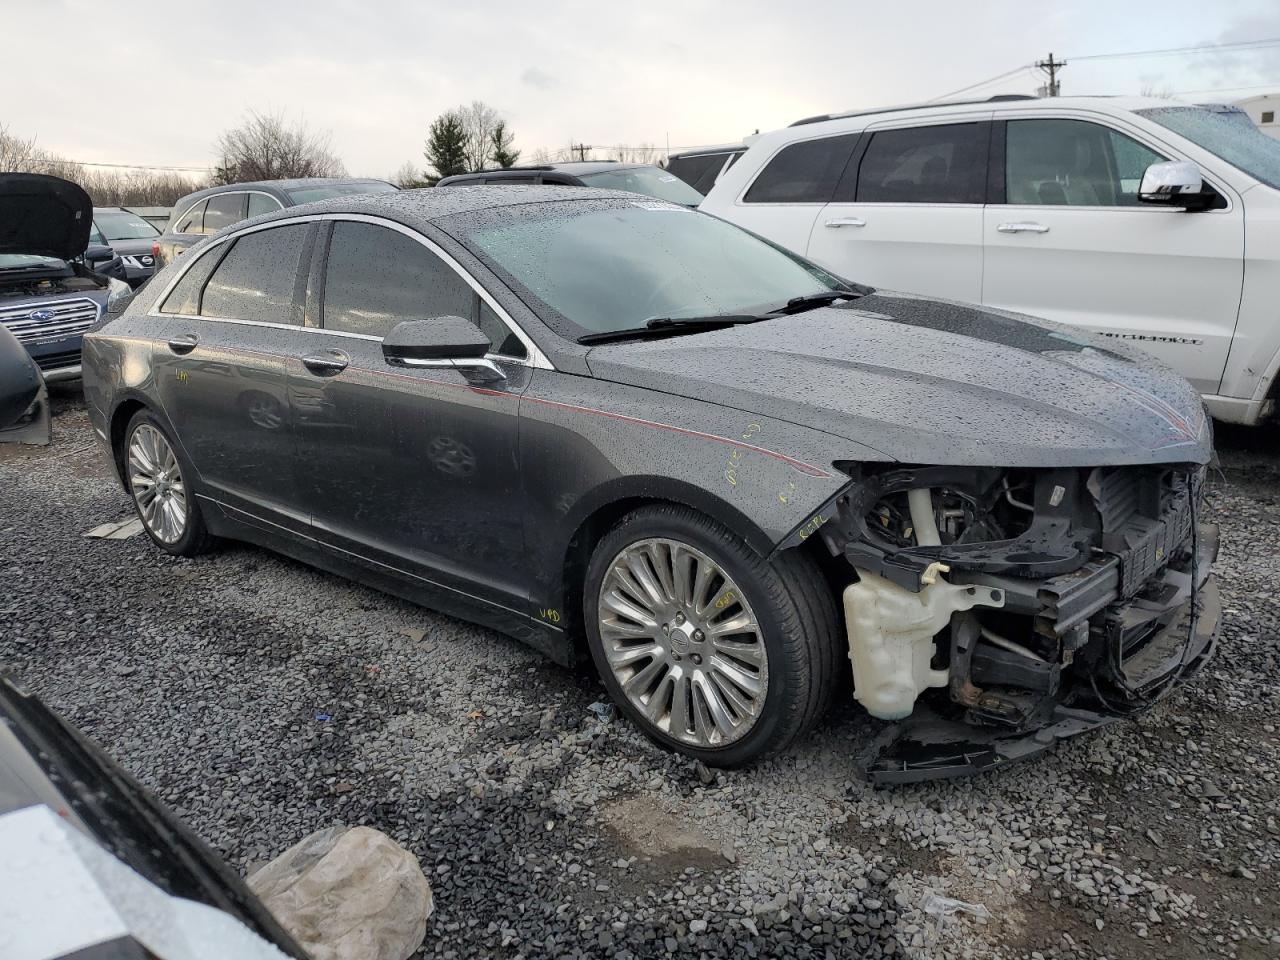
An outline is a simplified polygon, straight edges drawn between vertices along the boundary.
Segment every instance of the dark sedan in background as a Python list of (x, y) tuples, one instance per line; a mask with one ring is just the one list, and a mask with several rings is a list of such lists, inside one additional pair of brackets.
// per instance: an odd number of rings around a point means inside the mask
[(127, 281), (132, 288), (137, 288), (154, 274), (156, 267), (155, 259), (161, 231), (140, 215), (119, 207), (95, 207), (93, 211), (93, 228), (90, 235), (91, 242), (108, 245), (122, 259)]
[(221, 185), (200, 190), (179, 199), (173, 206), (169, 222), (158, 241), (156, 252), (158, 266), (172, 262), (188, 248), (207, 236), (246, 219), (306, 203), (336, 197), (393, 192), (398, 188), (384, 181), (371, 179), (309, 178), (301, 179), (262, 181)]
[(1212, 653), (1218, 613), (1211, 565), (1217, 534), (1196, 517), (1212, 439), (1200, 400), (1186, 382), (1137, 351), (1050, 323), (851, 284), (728, 223), (675, 204), (610, 190), (511, 186), (346, 197), (284, 211), (225, 232), (155, 278), (124, 314), (86, 338), (85, 385), (91, 422), (155, 545), (175, 555), (194, 555), (217, 536), (247, 540), (524, 639), (565, 664), (590, 655), (614, 701), (655, 741), (716, 765), (736, 765), (789, 745), (823, 715), (852, 660), (855, 698), (875, 717), (901, 722), (866, 761), (881, 782), (967, 773), (1017, 759), (1149, 705), (1197, 670)]
[(436, 186), (521, 185), (583, 186), (626, 191), (696, 208), (704, 198), (702, 194), (671, 173), (651, 164), (631, 164), (614, 161), (580, 161), (506, 168), (475, 172), (443, 178)]

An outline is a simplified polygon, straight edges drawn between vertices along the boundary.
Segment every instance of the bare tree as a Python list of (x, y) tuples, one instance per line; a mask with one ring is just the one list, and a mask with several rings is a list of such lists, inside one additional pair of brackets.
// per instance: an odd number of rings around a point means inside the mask
[(96, 205), (171, 205), (176, 199), (205, 185), (203, 179), (197, 180), (176, 171), (140, 168), (107, 170), (71, 161), (39, 147), (35, 137), (23, 138), (10, 133), (7, 127), (0, 127), (0, 171), (38, 173), (57, 176), (79, 184), (90, 196)]
[(551, 164), (553, 161), (552, 154), (545, 148), (538, 148), (531, 153), (531, 161), (533, 165), (543, 166)]
[(490, 165), (490, 158), (493, 148), (492, 137), (501, 122), (498, 110), (476, 99), (469, 105), (462, 105), (450, 111), (461, 121), (465, 135), (465, 150), (467, 171), (475, 171), (483, 169)]
[(388, 179), (395, 185), (401, 189), (412, 189), (427, 186), (428, 182), (424, 176), (422, 170), (411, 161), (407, 161)]
[(39, 163), (39, 152), (36, 145), (36, 137), (25, 139), (10, 133), (8, 126), (0, 125), (0, 172), (33, 172), (33, 165)]
[(214, 184), (306, 177), (330, 177), (347, 175), (345, 167), (332, 151), (330, 134), (312, 131), (302, 120), (291, 126), (282, 114), (261, 114), (251, 111), (246, 121), (239, 126), (220, 135), (216, 145), (219, 161), (214, 173)]
[(657, 162), (661, 152), (657, 146), (647, 143), (637, 145), (617, 145), (610, 152), (611, 158), (622, 162), (651, 164)]

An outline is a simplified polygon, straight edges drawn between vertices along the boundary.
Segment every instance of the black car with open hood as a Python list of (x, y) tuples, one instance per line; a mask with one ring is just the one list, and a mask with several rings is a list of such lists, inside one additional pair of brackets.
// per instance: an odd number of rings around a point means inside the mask
[(0, 173), (0, 321), (26, 348), (48, 381), (78, 378), (80, 371), (81, 338), (84, 332), (127, 304), (132, 291), (124, 280), (124, 265), (108, 246), (89, 245), (93, 206), (87, 193), (76, 184), (58, 177), (24, 173)]

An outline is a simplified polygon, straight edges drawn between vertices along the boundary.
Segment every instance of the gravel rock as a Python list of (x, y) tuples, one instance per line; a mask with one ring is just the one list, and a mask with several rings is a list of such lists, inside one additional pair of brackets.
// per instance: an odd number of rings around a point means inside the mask
[[(856, 774), (855, 757), (880, 727), (849, 701), (794, 749), (745, 770), (707, 771), (653, 746), (622, 718), (604, 724), (589, 707), (605, 694), (591, 674), (560, 669), (514, 641), (248, 547), (231, 545), (192, 562), (167, 558), (144, 539), (84, 540), (81, 532), (130, 512), (93, 441), (78, 397), (56, 386), (55, 442), (48, 448), (0, 447), (0, 663), (99, 742), (240, 871), (270, 859), (310, 832), (338, 823), (375, 826), (414, 853), (431, 883), (436, 903), (421, 956), (634, 957), (666, 956), (1000, 958), (1271, 956), (1280, 951), (1280, 596), (1280, 432), (1218, 430), (1225, 474), (1211, 484), (1209, 518), (1221, 523), (1224, 627), (1217, 657), (1201, 676), (1148, 713), (991, 776), (873, 791)], [(918, 907), (927, 892), (987, 906), (994, 919), (928, 917)]]

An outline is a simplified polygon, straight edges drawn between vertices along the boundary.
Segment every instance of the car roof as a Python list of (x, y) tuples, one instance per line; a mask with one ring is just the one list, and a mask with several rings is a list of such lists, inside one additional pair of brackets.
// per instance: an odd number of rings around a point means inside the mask
[(1162, 106), (1192, 106), (1186, 102), (1139, 96), (1094, 96), (1042, 98), (1026, 95), (996, 95), (987, 99), (906, 104), (852, 110), (812, 116), (793, 122), (790, 128), (888, 114), (909, 114), (913, 112), (927, 112), (933, 115), (951, 112), (971, 112), (974, 107), (990, 107), (997, 115), (1003, 111), (1024, 110), (1037, 107), (1052, 110), (1075, 107), (1080, 108), (1103, 109), (1109, 111), (1129, 111)]
[[(446, 217), (500, 207), (511, 207), (550, 202), (616, 199), (630, 202), (667, 203), (630, 192), (574, 186), (513, 184), (509, 185), (463, 185), (449, 189), (430, 187), (379, 194), (358, 195), (317, 201), (276, 211), (253, 220), (255, 224), (311, 214), (353, 213), (380, 216), (412, 226), (421, 225)], [(248, 220), (226, 229), (239, 229)]]
[(590, 174), (603, 171), (614, 171), (653, 166), (653, 164), (624, 162), (612, 160), (602, 161), (570, 161), (541, 164), (522, 165), (505, 168), (486, 169), (452, 176), (444, 179), (455, 181), (463, 178), (534, 172), (552, 172), (565, 173), (577, 176)]
[(674, 159), (746, 151), (747, 145), (742, 142), (719, 144), (686, 149), (670, 153), (668, 159)]
[(340, 177), (320, 178), (316, 177), (240, 182), (206, 187), (186, 195), (178, 200), (171, 209), (185, 208), (201, 199), (223, 193), (256, 190), (282, 196), (286, 191), (333, 184), (388, 184), (390, 182), (376, 178), (352, 177)]

